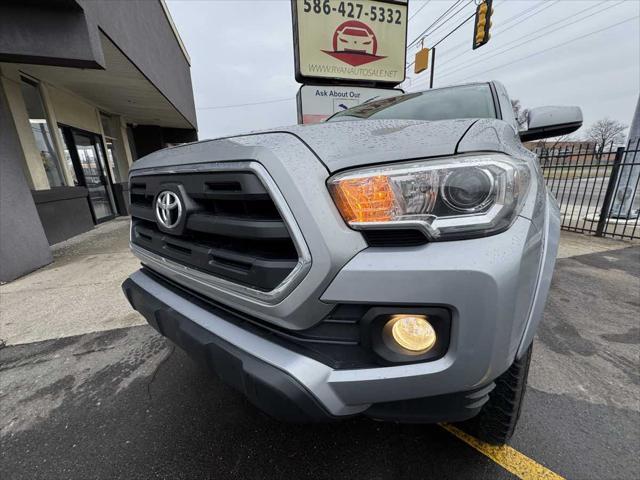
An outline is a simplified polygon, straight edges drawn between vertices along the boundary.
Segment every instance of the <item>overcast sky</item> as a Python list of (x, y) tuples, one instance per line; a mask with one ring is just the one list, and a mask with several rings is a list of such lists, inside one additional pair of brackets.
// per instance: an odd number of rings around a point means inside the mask
[[(525, 107), (549, 105), (578, 105), (582, 107), (586, 126), (605, 116), (630, 124), (640, 87), (640, 1), (518, 0), (494, 0), (492, 37), (489, 43), (476, 51), (471, 51), (472, 21), (465, 24), (438, 47), (434, 86), (493, 79), (504, 82), (512, 98), (519, 98)], [(290, 0), (196, 0), (168, 0), (168, 5), (191, 58), (191, 72), (201, 139), (296, 123), (296, 106), (294, 98), (299, 86), (294, 77)], [(410, 0), (408, 38), (409, 43), (453, 4), (455, 0)], [(474, 11), (471, 3), (425, 40), (425, 46), (438, 40)], [(417, 76), (410, 72), (403, 88), (408, 91), (428, 88), (427, 71)], [(210, 108), (230, 105), (268, 101), (278, 102), (228, 108)], [(408, 53), (408, 63), (412, 61), (416, 50), (412, 48)], [(452, 13), (469, 1), (464, 0)]]

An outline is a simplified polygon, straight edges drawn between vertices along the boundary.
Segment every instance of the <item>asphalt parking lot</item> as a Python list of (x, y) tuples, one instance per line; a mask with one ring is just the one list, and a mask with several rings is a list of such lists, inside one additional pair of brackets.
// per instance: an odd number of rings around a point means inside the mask
[[(13, 344), (0, 350), (0, 473), (4, 479), (173, 478), (348, 478), (394, 479), (401, 478), (516, 478), (505, 467), (439, 426), (385, 424), (364, 419), (321, 425), (295, 425), (276, 422), (255, 409), (243, 397), (208, 374), (146, 325), (136, 325), (50, 340)], [(511, 447), (561, 477), (580, 479), (640, 479), (640, 247), (620, 243), (617, 249), (559, 259), (543, 324), (538, 334), (523, 413)]]

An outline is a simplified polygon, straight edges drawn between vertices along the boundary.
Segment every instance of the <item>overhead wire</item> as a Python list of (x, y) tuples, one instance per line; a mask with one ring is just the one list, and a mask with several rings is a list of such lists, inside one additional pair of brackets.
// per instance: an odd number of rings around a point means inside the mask
[[(453, 65), (449, 68), (439, 73), (439, 78), (445, 77), (462, 70), (466, 69), (490, 59), (496, 57), (525, 44), (566, 27), (585, 20), (588, 18), (604, 11), (622, 4), (624, 0), (599, 10), (582, 18), (576, 19), (574, 18), (605, 3), (609, 3), (608, 0), (603, 1), (572, 14), (535, 31), (506, 43), (497, 50), (493, 50), (482, 55), (471, 63)], [(528, 38), (532, 36), (559, 24), (563, 24), (560, 27), (534, 37)], [(444, 61), (442, 65), (447, 65), (463, 55), (460, 55), (448, 61)], [(521, 23), (530, 19), (534, 14), (523, 19), (513, 26), (519, 25)], [(426, 81), (412, 86), (414, 87), (422, 84), (426, 85)], [(515, 43), (514, 47), (506, 48)], [(540, 13), (541, 11), (535, 13)]]
[(443, 37), (432, 45), (431, 48), (435, 48), (437, 46), (441, 43), (452, 34), (465, 24), (471, 19), (475, 17), (475, 12), (469, 16)]
[(421, 7), (408, 18), (408, 21), (410, 21), (423, 9), (433, 0), (426, 0)]
[[(575, 24), (583, 21), (602, 12), (618, 6), (625, 2), (621, 0), (619, 2), (596, 11), (582, 18), (575, 19), (576, 15), (579, 15), (584, 12), (605, 3), (610, 3), (606, 0), (603, 1), (582, 11), (548, 25), (541, 29), (526, 35), (504, 45), (496, 50), (492, 51), (490, 55), (486, 54), (481, 56), (474, 61), (463, 65), (453, 66), (438, 73), (440, 77), (445, 77), (459, 71), (466, 69), (512, 50), (528, 43)], [(539, 33), (543, 30), (546, 30), (551, 27), (560, 23), (560, 26), (544, 33)], [(539, 34), (531, 38), (527, 38), (534, 34)], [(571, 20), (567, 23), (563, 23), (569, 20)]]
[[(533, 57), (561, 47), (574, 42), (584, 39), (626, 23), (640, 18), (639, 14), (616, 23), (575, 38), (531, 54), (497, 66), (474, 74), (473, 76), (483, 75), (487, 73), (528, 59)], [(464, 82), (472, 77), (470, 76), (460, 81)]]
[(474, 2), (474, 0), (470, 0), (454, 13), (453, 13), (446, 19), (432, 30), (425, 34), (423, 38), (420, 40), (423, 40), (434, 33), (455, 17), (455, 16), (463, 10), (470, 4)]
[[(625, 0), (619, 2), (579, 19), (575, 20), (543, 34), (523, 42), (521, 40), (539, 32), (539, 30), (519, 38), (503, 46), (497, 51), (491, 51), (492, 55), (479, 59), (471, 64), (465, 65), (457, 68), (453, 65), (453, 69), (446, 70), (442, 77), (449, 76), (457, 72), (499, 55), (537, 39), (566, 27), (585, 20), (597, 14), (622, 4)], [(640, 18), (640, 14), (600, 29), (528, 55), (474, 74), (472, 76), (482, 75), (487, 73), (513, 64), (547, 52), (563, 46), (592, 36), (633, 20)], [(276, 103), (295, 100), (294, 97), (261, 101), (203, 107), (197, 107), (196, 110), (212, 110), (241, 107)], [(608, 0), (604, 0), (596, 4), (546, 26), (541, 30), (545, 30), (553, 26), (574, 18), (579, 15), (608, 2)], [(446, 11), (409, 45), (410, 46), (457, 5), (463, 0), (458, 0)], [(433, 45), (439, 44), (463, 25), (475, 14), (468, 17)], [(503, 32), (525, 21), (559, 1), (555, 0), (550, 6), (547, 2), (540, 2), (548, 4), (543, 9), (523, 19), (515, 25), (503, 30)], [(505, 23), (513, 19), (519, 18), (536, 8), (532, 7), (511, 17)], [(423, 6), (410, 17), (411, 19), (432, 0), (427, 0)], [(447, 22), (463, 9), (459, 9), (446, 20)], [(512, 44), (516, 42), (521, 42), (505, 50), (504, 47)], [(414, 65), (413, 61), (407, 68)], [(470, 76), (461, 81), (469, 80)], [(471, 0), (463, 8), (473, 1)]]
[(431, 24), (421, 33), (414, 38), (407, 46), (407, 49), (413, 46), (435, 25), (454, 8), (464, 0), (458, 0), (453, 4), (442, 14)]
[[(475, 16), (475, 12), (468, 17), (455, 27), (443, 37), (438, 41), (433, 43), (430, 48), (433, 48), (438, 45), (461, 27), (472, 18)], [(431, 34), (445, 23), (450, 20), (467, 6), (475, 0), (471, 0), (461, 8), (453, 14), (443, 23), (438, 26), (439, 27), (426, 34), (422, 39)], [(405, 67), (405, 71), (411, 68), (415, 64), (414, 60)], [(507, 0), (501, 0), (495, 4), (498, 5)], [(408, 80), (411, 81), (411, 78)]]
[[(456, 31), (466, 23), (472, 18), (475, 16), (475, 13), (468, 17), (459, 24), (452, 30), (443, 37), (438, 41), (433, 44), (430, 48), (434, 48)], [(405, 66), (405, 70), (408, 69), (415, 64), (415, 59), (414, 61), (410, 63), (406, 68)]]
[[(526, 21), (534, 17), (555, 5), (561, 1), (559, 0), (549, 2), (545, 2), (541, 9), (537, 11), (532, 13), (526, 17)], [(498, 33), (503, 33), (519, 25), (523, 20), (514, 24), (501, 29)]]
[(263, 101), (243, 103), (223, 105), (212, 106), (204, 107), (197, 107), (196, 110), (210, 110), (230, 108), (257, 105), (267, 104), (295, 100), (295, 97), (290, 97), (288, 98), (276, 99)]
[[(422, 41), (429, 35), (430, 35), (445, 24), (450, 20), (454, 18), (457, 14), (465, 8), (471, 3), (476, 0), (470, 0), (468, 2), (446, 19), (439, 25), (433, 30), (427, 33), (419, 39)], [(438, 44), (458, 29), (471, 18), (475, 15), (475, 13), (468, 17), (462, 22), (458, 25), (451, 31), (442, 38), (434, 45), (430, 48)], [(405, 67), (405, 71), (415, 64), (415, 60)], [(446, 12), (438, 18), (442, 18), (447, 12)], [(432, 25), (433, 25), (438, 21), (436, 20)], [(408, 49), (411, 45), (406, 48)], [(451, 8), (447, 10), (448, 12)], [(428, 26), (427, 30), (430, 28)]]
[[(559, 2), (559, 0), (556, 0), (551, 2), (543, 1), (516, 14), (510, 17), (503, 22), (501, 24), (498, 28), (494, 29), (494, 34), (502, 33), (510, 28), (509, 23), (537, 9), (543, 8), (538, 12), (532, 13), (521, 21), (525, 21)], [(468, 46), (468, 41), (464, 41), (459, 43), (444, 51), (443, 54), (450, 54)], [(503, 1), (495, 4), (495, 7), (505, 2)], [(448, 63), (451, 61), (446, 61), (443, 63)]]
[[(295, 100), (295, 98), (280, 98), (282, 99), (277, 99), (253, 102), (239, 103), (235, 104), (219, 105), (203, 107), (197, 107), (196, 110), (214, 110), (249, 106), (269, 104)], [(452, 10), (464, 0), (457, 0), (454, 4), (449, 7), (437, 20), (427, 27), (423, 34), (436, 25)], [(429, 4), (433, 0), (428, 0), (407, 20), (410, 20), (416, 16), (419, 12)], [(441, 26), (456, 15), (456, 14), (463, 9), (459, 9), (442, 23)], [(464, 7), (475, 0), (470, 0)]]

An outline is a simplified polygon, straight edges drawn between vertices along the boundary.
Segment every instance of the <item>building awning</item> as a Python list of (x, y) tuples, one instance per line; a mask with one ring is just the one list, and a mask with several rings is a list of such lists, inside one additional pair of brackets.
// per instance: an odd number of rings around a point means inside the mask
[(20, 71), (84, 98), (105, 112), (124, 116), (128, 123), (186, 129), (196, 128), (125, 55), (104, 33), (100, 31), (100, 39), (104, 56), (105, 69), (90, 69), (43, 65), (19, 64)]

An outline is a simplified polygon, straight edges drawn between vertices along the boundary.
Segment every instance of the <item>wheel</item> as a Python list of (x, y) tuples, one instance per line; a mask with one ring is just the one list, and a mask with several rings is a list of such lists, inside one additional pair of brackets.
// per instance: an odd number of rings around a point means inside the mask
[(532, 345), (520, 359), (516, 359), (510, 368), (495, 380), (496, 387), (489, 393), (489, 399), (477, 416), (460, 424), (463, 430), (481, 440), (494, 445), (501, 445), (506, 443), (512, 436), (518, 421), (525, 392), (532, 352)]

